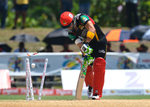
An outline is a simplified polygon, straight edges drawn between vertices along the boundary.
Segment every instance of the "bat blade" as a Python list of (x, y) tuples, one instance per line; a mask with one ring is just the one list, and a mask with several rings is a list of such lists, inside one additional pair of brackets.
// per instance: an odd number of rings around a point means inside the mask
[(76, 88), (76, 93), (75, 97), (77, 100), (81, 100), (82, 98), (82, 90), (85, 78), (85, 74), (84, 76), (83, 71), (81, 71), (79, 75), (78, 82)]

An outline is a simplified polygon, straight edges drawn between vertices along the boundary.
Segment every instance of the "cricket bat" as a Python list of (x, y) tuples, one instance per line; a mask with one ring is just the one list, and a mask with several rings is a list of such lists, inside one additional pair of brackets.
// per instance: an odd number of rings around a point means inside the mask
[(78, 80), (76, 89), (76, 93), (75, 97), (77, 100), (81, 100), (82, 98), (82, 90), (85, 78), (85, 74), (84, 76), (82, 69), (81, 72), (80, 72)]
[(81, 69), (78, 80), (76, 88), (76, 93), (75, 97), (77, 100), (81, 100), (82, 98), (82, 91), (85, 78), (87, 69), (87, 66), (91, 64), (92, 62), (93, 64), (94, 59), (95, 58), (91, 57), (91, 55), (89, 55), (85, 57), (84, 58), (82, 62)]
[(81, 100), (82, 98), (82, 91), (85, 78), (87, 68), (88, 64), (86, 60), (84, 59), (81, 66), (81, 70), (79, 76), (76, 88), (76, 93), (75, 97), (77, 100)]

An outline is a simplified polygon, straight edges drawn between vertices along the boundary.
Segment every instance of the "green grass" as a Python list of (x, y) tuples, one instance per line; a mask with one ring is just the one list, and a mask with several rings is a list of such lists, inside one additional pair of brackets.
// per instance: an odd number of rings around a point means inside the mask
[(150, 96), (148, 95), (133, 95), (131, 96), (105, 96), (101, 99), (133, 99), (131, 100), (136, 99), (150, 99)]
[[(140, 99), (150, 99), (150, 96), (148, 95), (137, 95), (135, 96), (103, 96), (102, 99), (125, 99), (132, 100), (135, 99), (133, 100)], [(43, 95), (42, 100), (75, 100), (75, 97), (73, 96), (44, 96)], [(26, 96), (24, 95), (0, 95), (0, 100), (25, 100), (26, 98)], [(87, 100), (88, 99), (87, 96), (83, 96), (82, 98), (83, 100)], [(35, 96), (35, 99), (39, 98), (37, 97), (39, 96)]]
[[(73, 96), (42, 96), (42, 100), (73, 100), (76, 98)], [(0, 95), (0, 100), (25, 100), (26, 98), (26, 96), (24, 95)], [(86, 99), (88, 98), (85, 96), (83, 96), (84, 101)], [(38, 96), (35, 96), (35, 99), (38, 99)]]

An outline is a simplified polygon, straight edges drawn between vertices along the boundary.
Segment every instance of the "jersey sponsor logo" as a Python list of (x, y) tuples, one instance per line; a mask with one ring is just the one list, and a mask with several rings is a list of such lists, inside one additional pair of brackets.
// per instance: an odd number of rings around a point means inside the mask
[(83, 20), (85, 23), (88, 19), (84, 17), (83, 16)]
[(105, 50), (98, 50), (98, 53), (105, 53)]
[(81, 23), (84, 24), (89, 20), (89, 17), (85, 15), (82, 15), (81, 18)]

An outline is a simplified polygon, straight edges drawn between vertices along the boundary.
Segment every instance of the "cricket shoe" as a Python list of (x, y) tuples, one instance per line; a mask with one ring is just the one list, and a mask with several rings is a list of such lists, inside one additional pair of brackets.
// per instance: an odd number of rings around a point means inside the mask
[(92, 100), (100, 100), (100, 96), (96, 94), (93, 96), (92, 95)]
[(88, 98), (91, 99), (92, 99), (92, 95), (93, 91), (92, 93), (93, 89), (90, 85), (88, 88), (88, 92), (87, 95), (88, 93)]

